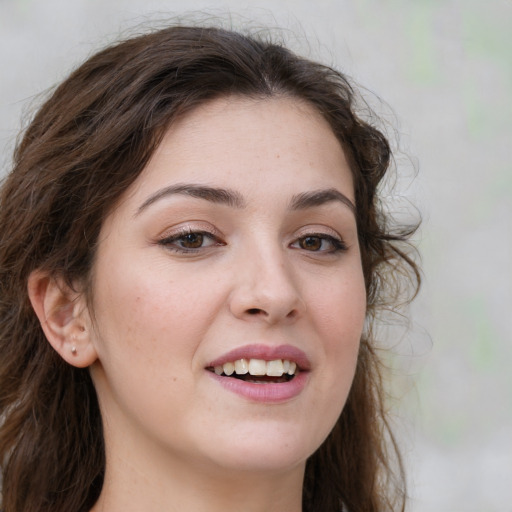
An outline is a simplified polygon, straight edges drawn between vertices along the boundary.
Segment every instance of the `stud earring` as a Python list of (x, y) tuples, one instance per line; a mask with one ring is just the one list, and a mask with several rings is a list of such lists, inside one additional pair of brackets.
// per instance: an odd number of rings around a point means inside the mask
[[(71, 352), (74, 356), (75, 355), (77, 354), (77, 350), (75, 345), (72, 345), (71, 348)], [(75, 342), (76, 342), (76, 335), (72, 335), (72, 341)]]

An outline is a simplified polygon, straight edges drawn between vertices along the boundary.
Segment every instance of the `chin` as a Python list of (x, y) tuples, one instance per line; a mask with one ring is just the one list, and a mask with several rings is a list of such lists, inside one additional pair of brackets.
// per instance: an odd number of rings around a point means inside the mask
[(283, 473), (295, 470), (305, 464), (308, 457), (304, 455), (300, 456), (296, 453), (287, 452), (286, 450), (278, 450), (272, 452), (268, 450), (248, 450), (242, 455), (233, 456), (231, 455), (221, 461), (220, 465), (223, 469), (236, 472), (270, 474), (274, 474)]
[(276, 425), (272, 423), (258, 429), (254, 428), (254, 424), (248, 429), (240, 429), (237, 435), (230, 435), (225, 445), (220, 439), (210, 445), (210, 450), (215, 447), (215, 451), (211, 454), (220, 466), (227, 470), (254, 472), (282, 472), (296, 469), (305, 463), (307, 459), (320, 445), (325, 437), (306, 435), (295, 428), (285, 428), (281, 425)]

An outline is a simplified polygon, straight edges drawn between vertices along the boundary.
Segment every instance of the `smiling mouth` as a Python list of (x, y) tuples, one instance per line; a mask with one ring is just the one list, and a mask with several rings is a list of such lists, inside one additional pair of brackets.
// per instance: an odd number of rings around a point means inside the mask
[(211, 371), (220, 376), (233, 378), (256, 384), (275, 383), (282, 383), (289, 382), (299, 373), (300, 369), (294, 361), (278, 359), (267, 361), (260, 359), (240, 359), (235, 361), (229, 362), (216, 366), (206, 368)]

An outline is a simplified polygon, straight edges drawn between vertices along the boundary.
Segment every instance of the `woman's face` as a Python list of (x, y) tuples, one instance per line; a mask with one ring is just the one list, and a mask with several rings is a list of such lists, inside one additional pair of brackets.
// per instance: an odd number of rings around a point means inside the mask
[(365, 313), (366, 299), (353, 205), (354, 195), (351, 173), (343, 151), (327, 123), (311, 107), (289, 98), (258, 100), (232, 98), (215, 100), (173, 124), (147, 166), (105, 222), (101, 233), (93, 275), (92, 319), (89, 326), (97, 357), (91, 369), (104, 419), (107, 453), (117, 454), (127, 464), (131, 457), (152, 461), (194, 465), (202, 470), (283, 470), (300, 467), (328, 435), (344, 406), (353, 378)]

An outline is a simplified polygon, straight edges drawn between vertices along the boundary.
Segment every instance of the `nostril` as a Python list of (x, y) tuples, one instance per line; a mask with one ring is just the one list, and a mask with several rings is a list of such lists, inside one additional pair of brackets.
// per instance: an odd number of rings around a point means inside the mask
[(251, 308), (247, 310), (248, 314), (253, 315), (257, 315), (264, 312), (260, 309), (256, 308)]

